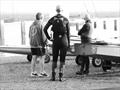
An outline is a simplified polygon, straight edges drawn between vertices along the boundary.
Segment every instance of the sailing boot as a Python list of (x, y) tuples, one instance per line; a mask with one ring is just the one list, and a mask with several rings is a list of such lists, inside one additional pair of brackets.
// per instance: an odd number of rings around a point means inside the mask
[(63, 81), (63, 77), (62, 79), (63, 76), (63, 73), (59, 73), (59, 81)]
[(54, 72), (52, 72), (52, 76), (50, 80), (51, 81), (55, 81), (55, 77), (56, 73)]

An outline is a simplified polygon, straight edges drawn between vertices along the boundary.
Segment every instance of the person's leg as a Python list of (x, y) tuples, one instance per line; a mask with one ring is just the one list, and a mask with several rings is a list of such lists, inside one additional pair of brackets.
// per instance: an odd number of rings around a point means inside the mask
[(76, 74), (81, 75), (83, 75), (85, 65), (85, 61), (84, 58), (85, 60), (84, 56), (80, 56), (82, 57), (82, 61), (80, 69), (80, 71), (76, 72)]
[(39, 73), (40, 72), (39, 76), (48, 76), (48, 75), (45, 70), (45, 62), (44, 64), (45, 55), (41, 56), (39, 56), (39, 71), (40, 69)]
[(44, 56), (39, 56), (38, 60), (39, 58), (39, 68), (40, 72), (39, 70), (40, 73), (44, 72)]
[(39, 61), (39, 71), (40, 69), (39, 73), (40, 72), (39, 76), (48, 76), (45, 71), (45, 66), (44, 68), (45, 64), (44, 62), (45, 60), (45, 48), (40, 48), (38, 49), (38, 53), (39, 59), (38, 57)]
[(52, 75), (50, 80), (53, 81), (55, 81), (56, 71), (55, 70), (57, 67), (57, 62), (52, 61)]
[(61, 48), (60, 51), (60, 61), (59, 74), (59, 81), (62, 81), (63, 74), (65, 63), (65, 59), (67, 51), (67, 47), (63, 47), (65, 48)]
[(85, 58), (85, 69), (84, 73), (87, 74), (89, 73), (89, 65), (90, 61), (89, 63), (89, 57), (87, 55)]
[(83, 74), (84, 69), (85, 65), (85, 61), (83, 56), (83, 62), (82, 62), (80, 70), (81, 74)]
[(57, 68), (57, 61), (59, 53), (59, 48), (55, 46), (53, 46), (53, 55), (52, 68), (52, 75), (51, 80), (54, 81), (55, 81), (55, 77), (56, 73), (55, 69)]
[(62, 79), (64, 71), (65, 63), (64, 62), (60, 62), (59, 73), (59, 81), (62, 81)]
[(31, 76), (35, 74), (36, 75), (37, 75), (35, 70), (36, 66), (37, 56), (35, 55), (32, 56), (31, 69)]

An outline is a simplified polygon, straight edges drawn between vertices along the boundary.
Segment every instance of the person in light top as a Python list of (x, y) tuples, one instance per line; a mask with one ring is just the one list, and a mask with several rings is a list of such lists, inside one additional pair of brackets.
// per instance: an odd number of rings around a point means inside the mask
[[(30, 43), (32, 56), (31, 69), (31, 76), (37, 76), (41, 77), (43, 76), (47, 76), (49, 75), (45, 72), (44, 67), (45, 52), (45, 46), (47, 43), (47, 39), (44, 33), (43, 29), (42, 20), (43, 19), (42, 12), (41, 14), (40, 12), (36, 14), (36, 19), (32, 24), (30, 27), (29, 34)], [(40, 69), (39, 73), (37, 73), (35, 68), (36, 68), (37, 57), (39, 60), (39, 65)]]

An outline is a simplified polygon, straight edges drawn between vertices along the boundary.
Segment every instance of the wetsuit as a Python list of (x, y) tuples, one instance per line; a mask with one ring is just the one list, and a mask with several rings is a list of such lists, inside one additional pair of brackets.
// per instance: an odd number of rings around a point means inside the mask
[[(53, 33), (53, 38), (52, 42), (53, 40), (53, 44), (52, 51), (53, 55), (52, 70), (52, 76), (51, 80), (54, 81), (55, 79), (55, 69), (57, 66), (57, 62), (59, 53), (60, 51), (60, 63), (59, 74), (59, 78), (60, 82), (63, 75), (63, 65), (65, 65), (65, 59), (67, 51), (67, 49), (70, 45), (70, 37), (69, 39), (70, 35), (69, 37), (70, 33), (69, 35), (70, 32), (69, 23), (68, 19), (60, 14), (56, 14), (58, 15), (53, 16), (47, 23), (44, 28), (44, 31), (48, 39), (51, 40), (51, 38), (48, 33), (47, 31), (50, 26), (52, 25), (51, 31), (52, 29)], [(55, 24), (54, 23), (56, 18), (61, 18), (63, 21), (64, 26), (64, 30), (62, 29), (64, 33), (59, 33), (59, 30), (58, 30), (54, 28), (55, 26)], [(59, 28), (61, 28), (60, 26)]]
[(66, 19), (68, 18), (66, 18), (60, 14), (57, 14), (57, 15), (51, 18), (46, 25), (44, 29), (44, 31), (48, 39), (50, 40), (51, 37), (48, 35), (47, 29), (52, 25), (53, 25), (54, 19), (54, 17), (60, 17), (64, 18), (64, 19), (63, 23), (64, 22), (66, 26), (66, 33), (65, 33), (62, 35), (58, 34), (57, 32), (53, 31), (53, 62), (54, 62), (58, 63), (57, 62), (58, 57), (59, 53), (60, 50), (60, 62), (65, 63), (65, 59), (67, 48), (70, 44), (69, 35), (69, 21)]

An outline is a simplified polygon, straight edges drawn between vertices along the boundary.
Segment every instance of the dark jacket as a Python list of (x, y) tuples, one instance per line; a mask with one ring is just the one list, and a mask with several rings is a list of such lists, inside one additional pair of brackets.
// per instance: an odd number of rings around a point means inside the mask
[[(70, 37), (69, 39), (70, 35), (70, 30), (69, 23), (68, 19), (60, 14), (56, 14), (58, 15), (52, 17), (47, 23), (44, 28), (44, 31), (46, 36), (50, 41), (50, 37), (47, 31), (50, 26), (53, 25), (54, 19), (54, 17), (58, 16), (56, 17), (60, 17), (64, 18), (63, 21), (65, 24), (67, 32), (66, 33), (68, 41), (68, 44), (70, 44)], [(56, 35), (56, 33), (53, 33), (53, 39), (55, 39)]]
[(84, 43), (90, 43), (91, 42), (91, 38), (92, 28), (90, 24), (91, 23), (85, 23), (81, 29), (79, 30), (78, 35), (82, 36), (81, 37), (81, 42)]

